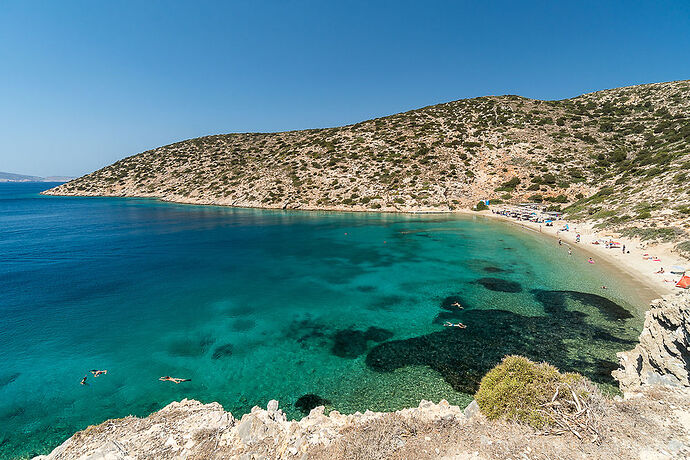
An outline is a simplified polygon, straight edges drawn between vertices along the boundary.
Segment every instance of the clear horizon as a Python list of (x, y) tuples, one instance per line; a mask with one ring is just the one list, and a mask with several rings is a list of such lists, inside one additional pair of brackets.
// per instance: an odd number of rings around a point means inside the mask
[(420, 7), (416, 2), (324, 4), (318, 2), (204, 3), (120, 2), (116, 5), (85, 2), (60, 3), (7, 1), (0, 14), (0, 99), (0, 134), (4, 140), (0, 153), (0, 171), (35, 176), (80, 176), (127, 156), (187, 138), (231, 132), (271, 132), (342, 125), (458, 99), (496, 94), (512, 94), (539, 99), (562, 99), (609, 88), (690, 78), (690, 60), (684, 59), (690, 46), (690, 5), (686, 2), (629, 3), (604, 5), (593, 2), (565, 5), (546, 2), (477, 4), (466, 2), (434, 2)]

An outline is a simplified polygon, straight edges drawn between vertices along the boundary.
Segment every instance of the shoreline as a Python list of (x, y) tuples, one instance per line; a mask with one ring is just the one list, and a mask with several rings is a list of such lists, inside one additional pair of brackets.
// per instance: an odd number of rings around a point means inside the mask
[[(156, 196), (106, 195), (70, 195), (50, 193), (54, 189), (48, 189), (39, 193), (44, 196), (76, 197), (85, 198), (117, 198), (154, 200), (162, 203), (197, 206), (209, 206), (240, 209), (253, 209), (275, 211), (340, 212), (390, 214), (428, 215), (439, 214), (449, 214), (475, 216), (481, 216), (513, 224), (557, 240), (562, 239), (565, 244), (579, 249), (600, 259), (614, 271), (624, 271), (626, 277), (643, 285), (648, 292), (641, 295), (646, 304), (653, 300), (678, 291), (674, 284), (663, 280), (677, 280), (682, 276), (669, 273), (667, 269), (674, 265), (678, 265), (688, 268), (690, 260), (672, 252), (673, 245), (668, 243), (645, 243), (636, 238), (625, 238), (626, 250), (631, 253), (623, 255), (622, 250), (607, 249), (602, 245), (590, 244), (595, 239), (611, 237), (620, 240), (616, 232), (609, 229), (594, 229), (591, 222), (570, 223), (565, 219), (554, 220), (554, 226), (548, 227), (531, 221), (518, 221), (503, 215), (493, 214), (491, 210), (477, 211), (466, 209), (439, 210), (435, 209), (402, 209), (395, 207), (391, 209), (355, 209), (336, 206), (332, 207), (301, 207), (297, 208), (235, 205), (231, 203), (213, 202), (202, 199), (177, 199), (173, 196), (169, 199)], [(641, 259), (644, 253), (660, 257), (661, 263)], [(557, 231), (567, 223), (571, 224), (573, 230), (566, 232)], [(656, 274), (655, 271), (665, 266), (665, 274)], [(576, 244), (575, 239), (578, 231), (581, 235), (581, 242)]]
[[(690, 262), (686, 259), (671, 252), (672, 245), (667, 243), (645, 243), (638, 239), (632, 238), (626, 238), (623, 242), (616, 232), (605, 229), (594, 229), (592, 224), (587, 222), (573, 223), (563, 219), (555, 220), (553, 227), (547, 227), (542, 224), (526, 221), (518, 221), (508, 217), (491, 213), (491, 211), (481, 211), (476, 214), (515, 225), (535, 232), (555, 240), (561, 239), (565, 245), (573, 247), (590, 254), (596, 263), (602, 261), (612, 269), (625, 270), (626, 277), (641, 283), (649, 293), (645, 300), (650, 301), (682, 290), (675, 288), (675, 283), (664, 282), (670, 280), (678, 281), (682, 275), (671, 274), (668, 269), (675, 265), (685, 266)], [(625, 243), (626, 249), (625, 255), (621, 249), (608, 249), (603, 245), (593, 245), (592, 240), (610, 238)], [(661, 263), (642, 258), (644, 254), (660, 257)], [(558, 231), (567, 223), (571, 227), (570, 231), (564, 232)], [(577, 232), (581, 235), (581, 243), (575, 243)], [(666, 267), (663, 274), (655, 274), (661, 267)]]

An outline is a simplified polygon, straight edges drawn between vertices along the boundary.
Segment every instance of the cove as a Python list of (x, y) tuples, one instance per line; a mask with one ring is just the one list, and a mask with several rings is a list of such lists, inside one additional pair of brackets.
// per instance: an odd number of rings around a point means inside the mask
[[(217, 401), (236, 416), (276, 398), (290, 417), (300, 417), (317, 403), (345, 412), (400, 409), (418, 404), (420, 399), (445, 400), (461, 405), (469, 402), (481, 376), (506, 354), (517, 353), (586, 375), (606, 388), (614, 388), (610, 373), (615, 364), (615, 353), (632, 347), (641, 329), (644, 304), (626, 279), (588, 262), (577, 250), (571, 258), (554, 241), (506, 224), (472, 216), (280, 211), (180, 205), (141, 199), (45, 197), (37, 194), (50, 184), (0, 184), (0, 293), (0, 444), (0, 458), (14, 458), (46, 453), (77, 431), (107, 419), (129, 415), (143, 416), (185, 396), (205, 402)], [(89, 369), (108, 369), (108, 375), (87, 379), (88, 386), (78, 384)], [(178, 385), (157, 380), (163, 375), (193, 379)], [(443, 328), (444, 321), (464, 322), (468, 329)]]

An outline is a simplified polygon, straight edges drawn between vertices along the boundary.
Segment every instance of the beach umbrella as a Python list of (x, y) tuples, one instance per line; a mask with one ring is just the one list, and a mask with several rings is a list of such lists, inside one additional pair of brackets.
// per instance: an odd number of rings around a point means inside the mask
[(676, 274), (683, 274), (686, 272), (685, 268), (677, 265), (670, 267), (670, 272)]
[(685, 275), (680, 279), (676, 285), (676, 287), (678, 287), (686, 289), (690, 288), (690, 276)]

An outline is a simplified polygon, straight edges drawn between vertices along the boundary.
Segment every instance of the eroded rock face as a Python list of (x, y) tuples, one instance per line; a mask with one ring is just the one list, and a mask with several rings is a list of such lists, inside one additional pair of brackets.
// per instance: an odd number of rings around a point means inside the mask
[[(298, 421), (288, 421), (276, 400), (269, 401), (266, 410), (256, 407), (238, 421), (218, 403), (204, 404), (197, 401), (184, 399), (180, 402), (174, 402), (145, 418), (128, 417), (121, 419), (111, 420), (77, 433), (48, 455), (36, 458), (43, 460), (56, 460), (69, 458), (126, 460), (140, 458), (280, 458), (308, 454), (314, 449), (323, 448), (342, 437), (344, 432), (390, 415), (371, 411), (346, 415), (333, 410), (328, 416), (324, 414), (324, 405), (312, 409), (308, 416)], [(465, 423), (465, 417), (461, 409), (443, 400), (438, 404), (423, 400), (418, 407), (399, 411), (394, 414), (411, 423)]]
[(644, 328), (640, 338), (640, 343), (631, 351), (618, 353), (620, 367), (611, 374), (619, 381), (621, 391), (635, 390), (644, 385), (661, 385), (679, 387), (690, 387), (690, 292), (680, 292), (652, 302), (651, 308), (646, 314)]

